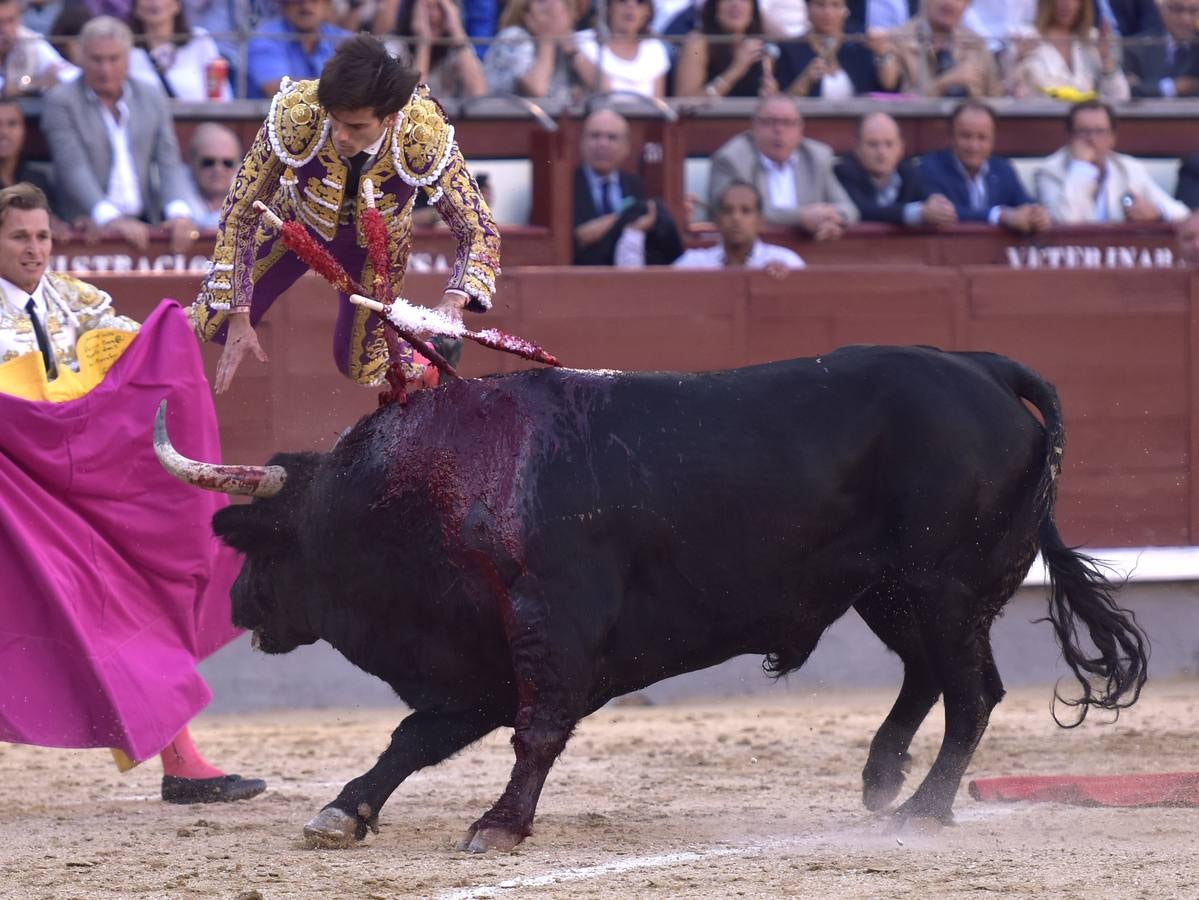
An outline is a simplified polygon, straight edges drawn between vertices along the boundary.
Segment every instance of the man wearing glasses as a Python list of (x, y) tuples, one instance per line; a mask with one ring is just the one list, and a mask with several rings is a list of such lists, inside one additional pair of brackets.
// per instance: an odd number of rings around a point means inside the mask
[(1056, 224), (1179, 221), (1188, 215), (1187, 207), (1167, 194), (1152, 178), (1144, 165), (1134, 157), (1115, 152), (1117, 118), (1111, 108), (1100, 101), (1091, 100), (1073, 105), (1068, 115), (1069, 143), (1046, 159), (1035, 171), (1036, 193)]
[(797, 226), (818, 240), (840, 238), (846, 227), (860, 219), (857, 208), (834, 174), (832, 149), (826, 145), (804, 137), (803, 121), (796, 100), (783, 94), (762, 99), (754, 115), (751, 130), (729, 140), (712, 155), (709, 188), (710, 208), (715, 211), (726, 188), (734, 182), (745, 182), (757, 188), (763, 200), (763, 214), (766, 221), (775, 224)]
[(225, 126), (215, 123), (203, 123), (195, 129), (189, 145), (189, 168), (197, 195), (189, 201), (192, 211), (192, 220), (201, 228), (215, 229), (219, 224), (221, 210), (243, 156), (241, 144), (236, 134)]

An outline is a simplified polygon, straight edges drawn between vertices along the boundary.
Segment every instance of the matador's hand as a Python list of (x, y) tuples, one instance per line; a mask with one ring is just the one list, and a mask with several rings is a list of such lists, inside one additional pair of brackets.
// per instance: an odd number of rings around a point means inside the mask
[(268, 362), (268, 358), (258, 341), (256, 333), (249, 320), (249, 314), (245, 312), (234, 312), (229, 315), (229, 326), (224, 350), (218, 363), (214, 388), (215, 394), (222, 394), (227, 390), (242, 360), (247, 354), (251, 354), (261, 362)]
[(440, 304), (436, 307), (436, 311), (444, 315), (457, 323), (461, 323), (463, 319), (462, 312), (469, 298), (459, 292), (447, 291), (443, 294)]

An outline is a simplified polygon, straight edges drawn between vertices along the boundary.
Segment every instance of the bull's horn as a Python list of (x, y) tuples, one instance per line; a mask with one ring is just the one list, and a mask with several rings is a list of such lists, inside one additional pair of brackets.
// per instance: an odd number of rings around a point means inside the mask
[(166, 471), (177, 479), (187, 484), (207, 490), (225, 493), (265, 498), (278, 494), (283, 487), (287, 477), (286, 469), (281, 466), (251, 466), (215, 464), (196, 461), (186, 458), (174, 449), (167, 434), (165, 419), (166, 400), (162, 400), (157, 412), (154, 427), (154, 443), (156, 455)]

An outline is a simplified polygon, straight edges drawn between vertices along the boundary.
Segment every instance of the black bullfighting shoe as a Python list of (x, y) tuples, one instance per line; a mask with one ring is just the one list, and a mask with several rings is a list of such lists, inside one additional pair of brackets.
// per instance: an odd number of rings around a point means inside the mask
[(265, 790), (266, 784), (265, 780), (253, 778), (248, 779), (235, 774), (202, 779), (193, 779), (164, 775), (161, 788), (163, 802), (182, 804), (228, 802), (253, 798)]

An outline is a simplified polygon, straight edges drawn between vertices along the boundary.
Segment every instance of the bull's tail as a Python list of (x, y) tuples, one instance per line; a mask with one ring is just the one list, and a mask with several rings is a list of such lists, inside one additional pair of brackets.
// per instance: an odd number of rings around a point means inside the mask
[[(1083, 721), (1090, 706), (1117, 711), (1135, 703), (1147, 678), (1149, 642), (1133, 613), (1120, 607), (1114, 597), (1115, 585), (1106, 577), (1097, 561), (1066, 546), (1060, 538), (1051, 514), (1042, 520), (1040, 528), (1041, 553), (1049, 575), (1049, 620), (1053, 626), (1066, 663), (1081, 684), (1082, 696), (1068, 700), (1055, 691), (1055, 700), (1079, 709), (1074, 722), (1064, 723), (1055, 715), (1059, 725), (1074, 727)], [(1097, 655), (1089, 655), (1079, 642), (1078, 624), (1085, 626)]]
[[(1114, 597), (1117, 586), (1104, 573), (1102, 563), (1063, 544), (1054, 520), (1057, 478), (1062, 468), (1065, 434), (1059, 399), (1054, 387), (1029, 368), (1004, 357), (987, 356), (988, 368), (1017, 394), (1030, 402), (1040, 413), (1044, 423), (1045, 437), (1043, 464), (1036, 495), (1041, 553), (1049, 576), (1049, 620), (1053, 626), (1065, 661), (1081, 685), (1082, 695), (1075, 699), (1064, 698), (1055, 691), (1055, 699), (1080, 711), (1073, 722), (1064, 723), (1054, 715), (1060, 725), (1072, 728), (1083, 722), (1090, 707), (1119, 711), (1135, 703), (1147, 678), (1149, 640), (1131, 612), (1120, 607)], [(1097, 655), (1092, 655), (1081, 645), (1079, 626), (1084, 626)]]

